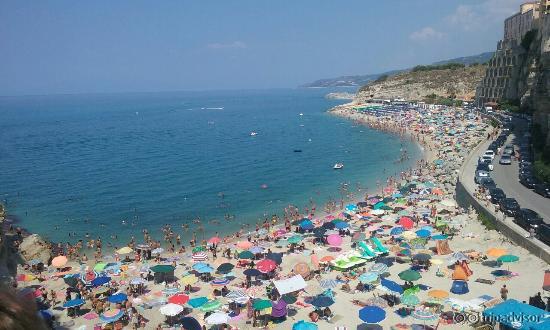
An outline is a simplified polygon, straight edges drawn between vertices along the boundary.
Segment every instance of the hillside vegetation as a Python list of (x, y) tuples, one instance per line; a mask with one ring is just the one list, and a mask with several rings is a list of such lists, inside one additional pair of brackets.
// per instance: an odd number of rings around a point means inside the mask
[(484, 76), (485, 70), (485, 65), (475, 64), (467, 66), (459, 63), (448, 63), (439, 65), (416, 66), (409, 71), (400, 73), (392, 76), (384, 76), (360, 88), (355, 99), (361, 102), (367, 99), (375, 98), (378, 99), (390, 99), (403, 98), (407, 100), (424, 101), (429, 103), (433, 103), (442, 99), (449, 99), (472, 100), (475, 96), (475, 90), (477, 85)]

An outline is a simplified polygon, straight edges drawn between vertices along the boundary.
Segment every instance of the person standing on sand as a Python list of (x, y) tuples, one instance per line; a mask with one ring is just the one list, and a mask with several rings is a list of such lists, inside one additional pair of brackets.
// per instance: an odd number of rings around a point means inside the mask
[(500, 291), (501, 297), (503, 300), (507, 300), (508, 294), (508, 290), (506, 286), (507, 285), (503, 285)]

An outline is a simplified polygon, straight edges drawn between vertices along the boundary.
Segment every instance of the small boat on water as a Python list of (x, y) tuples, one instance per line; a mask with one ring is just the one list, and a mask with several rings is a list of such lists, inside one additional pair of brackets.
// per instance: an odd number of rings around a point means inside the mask
[(344, 165), (343, 163), (336, 163), (333, 168), (334, 169), (336, 170), (341, 169), (345, 166)]
[(250, 133), (250, 136), (255, 136), (259, 133), (253, 131)]
[(298, 153), (303, 151), (300, 149), (294, 149), (294, 152)]

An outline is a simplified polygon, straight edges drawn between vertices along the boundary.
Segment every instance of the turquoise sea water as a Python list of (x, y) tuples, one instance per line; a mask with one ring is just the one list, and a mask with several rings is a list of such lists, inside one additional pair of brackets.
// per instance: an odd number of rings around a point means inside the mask
[[(75, 241), (67, 232), (75, 232), (80, 239), (87, 231), (94, 237), (100, 236), (104, 239), (115, 232), (120, 238), (141, 237), (140, 231), (145, 228), (156, 233), (164, 223), (170, 223), (181, 233), (181, 225), (198, 216), (205, 220), (218, 219), (221, 225), (206, 225), (206, 235), (216, 232), (236, 231), (243, 222), (254, 223), (267, 214), (279, 213), (290, 203), (303, 207), (313, 198), (318, 208), (331, 197), (339, 198), (339, 187), (342, 182), (349, 182), (352, 188), (359, 184), (374, 190), (377, 180), (410, 167), (415, 158), (407, 163), (396, 164), (401, 148), (418, 157), (418, 147), (391, 135), (356, 125), (352, 122), (329, 115), (326, 110), (343, 101), (327, 101), (323, 96), (330, 90), (282, 90), (197, 92), (10, 97), (0, 98), (0, 195), (10, 213), (18, 217), (23, 227), (56, 241)], [(336, 171), (331, 168), (337, 161), (346, 164), (343, 170)], [(224, 214), (235, 214), (235, 220), (228, 222), (223, 219)]]

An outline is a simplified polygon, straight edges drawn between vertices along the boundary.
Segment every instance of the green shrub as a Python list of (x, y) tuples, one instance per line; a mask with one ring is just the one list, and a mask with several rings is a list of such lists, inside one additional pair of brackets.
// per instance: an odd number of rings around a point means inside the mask
[(375, 83), (382, 82), (388, 79), (390, 77), (386, 74), (384, 74), (380, 76), (374, 81)]
[(487, 230), (496, 230), (496, 227), (493, 222), (491, 222), (489, 218), (485, 212), (480, 212), (477, 218), (486, 229)]
[(412, 72), (420, 72), (425, 71), (442, 70), (451, 69), (453, 70), (461, 68), (463, 68), (467, 65), (460, 63), (446, 63), (448, 64), (432, 65), (420, 65), (416, 66), (411, 69)]

